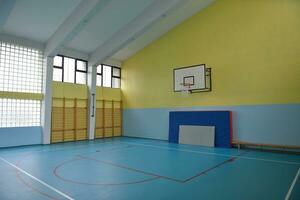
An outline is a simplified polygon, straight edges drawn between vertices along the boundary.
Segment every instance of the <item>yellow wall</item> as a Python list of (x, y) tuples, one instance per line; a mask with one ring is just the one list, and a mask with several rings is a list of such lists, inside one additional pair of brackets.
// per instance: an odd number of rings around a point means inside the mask
[(121, 99), (121, 89), (117, 88), (112, 88), (100, 87), (96, 87), (96, 99), (99, 100), (109, 100), (120, 101)]
[[(60, 98), (71, 98), (88, 99), (88, 85), (57, 82), (53, 81), (52, 85), (53, 93), (53, 98), (59, 98), (54, 101), (53, 100), (53, 105), (56, 106), (62, 106), (62, 101)], [(96, 90), (96, 96), (97, 100), (113, 100), (117, 101), (121, 100), (121, 91), (120, 89), (108, 88), (97, 87)], [(79, 100), (78, 102), (78, 106), (86, 106), (86, 101)], [(68, 101), (67, 99), (66, 104), (66, 106), (72, 107), (73, 105), (73, 100)]]
[[(124, 62), (122, 68), (122, 88), (124, 108), (140, 108), (186, 106), (229, 105), (258, 104), (300, 103), (300, 0), (219, 0), (175, 28)], [(187, 98), (182, 98), (180, 93), (173, 93), (173, 68), (191, 65), (205, 63), (212, 69), (213, 92), (194, 94)]]
[(69, 98), (78, 98), (87, 99), (88, 97), (88, 89), (87, 85), (79, 84), (65, 83), (61, 82), (57, 82), (53, 81), (52, 84), (53, 99), (54, 98), (64, 98), (62, 97)]

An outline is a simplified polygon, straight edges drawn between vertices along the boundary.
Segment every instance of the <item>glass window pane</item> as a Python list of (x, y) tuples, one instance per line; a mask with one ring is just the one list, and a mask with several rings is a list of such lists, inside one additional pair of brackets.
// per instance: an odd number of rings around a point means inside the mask
[(60, 56), (56, 56), (55, 55), (54, 59), (53, 63), (54, 61), (53, 65), (56, 66), (60, 66), (61, 68), (62, 64), (62, 57)]
[(62, 69), (54, 68), (53, 69), (53, 81), (60, 81), (61, 83), (62, 79)]
[(43, 52), (39, 50), (28, 48), (21, 46), (13, 44), (5, 43), (0, 40), (0, 91), (16, 92), (35, 93), (42, 93), (43, 63)]
[(76, 83), (79, 84), (86, 84), (86, 73), (80, 72), (76, 72)]
[(119, 68), (115, 68), (114, 66), (113, 71), (113, 76), (121, 77), (120, 76), (120, 69)]
[(78, 60), (77, 61), (77, 70), (87, 71), (85, 70), (87, 70), (86, 66), (86, 62)]
[(112, 81), (112, 88), (120, 88), (120, 78), (113, 78)]
[(3, 127), (11, 127), (40, 126), (40, 110), (41, 102), (40, 100), (36, 100), (14, 99), (4, 99), (0, 98), (0, 128)]
[(111, 67), (109, 66), (103, 65), (103, 86), (106, 87), (111, 87)]
[(96, 85), (98, 86), (102, 86), (102, 76), (101, 75), (97, 75), (97, 81)]
[(101, 65), (98, 65), (97, 68), (97, 73), (102, 74), (102, 69)]
[(64, 82), (75, 83), (75, 59), (65, 57), (64, 60)]

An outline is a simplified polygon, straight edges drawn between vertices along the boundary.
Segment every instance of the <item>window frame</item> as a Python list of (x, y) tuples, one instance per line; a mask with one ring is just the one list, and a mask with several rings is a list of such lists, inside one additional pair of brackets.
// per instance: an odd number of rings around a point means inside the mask
[[(112, 82), (113, 84), (113, 78), (115, 78), (120, 79), (120, 87), (121, 89), (121, 68), (116, 66), (111, 66), (112, 68), (111, 67), (112, 72), (111, 70), (111, 77), (112, 75), (111, 80), (111, 88), (114, 88)], [(119, 69), (120, 75), (118, 76), (114, 76), (113, 73), (113, 68)]]
[[(113, 66), (105, 64), (101, 64), (102, 79), (101, 82), (102, 80), (102, 87), (111, 88), (112, 88), (112, 72)], [(103, 85), (104, 75), (104, 71), (103, 70), (104, 66), (110, 67), (110, 74), (111, 72), (110, 79), (111, 79), (110, 82), (110, 87), (106, 86)]]
[[(61, 81), (58, 82), (65, 82), (64, 79), (64, 58), (68, 58), (73, 59), (75, 60), (75, 64), (74, 77), (74, 82), (72, 83), (77, 84), (81, 84), (82, 86), (82, 83), (77, 83), (77, 78), (76, 76), (77, 72), (81, 73), (85, 73), (86, 80), (85, 83), (86, 86), (87, 82), (87, 76), (88, 72), (87, 74), (88, 68), (88, 61), (86, 60), (81, 59), (69, 56), (66, 56), (64, 55), (59, 54), (55, 56), (63, 57), (62, 58), (62, 66), (58, 66), (54, 65), (54, 62), (53, 64), (53, 68), (61, 69), (62, 71), (62, 77)], [(77, 69), (77, 61), (80, 61), (86, 63), (86, 67), (85, 65), (86, 70), (81, 70)], [(53, 81), (53, 78), (52, 79)]]
[[(63, 65), (59, 66), (54, 65), (54, 61), (53, 64), (53, 68), (61, 69), (62, 71), (61, 83), (62, 82), (64, 82), (64, 56), (60, 55), (58, 55), (56, 56), (62, 57), (62, 64)], [(52, 79), (53, 81), (53, 76)]]
[[(100, 87), (103, 87), (103, 65), (101, 64), (97, 66), (96, 71), (96, 86)], [(97, 77), (98, 75), (101, 76), (101, 85), (99, 86), (97, 84)], [(101, 69), (101, 73), (98, 73), (98, 67), (102, 68)]]
[[(82, 83), (77, 83), (77, 75), (76, 77), (77, 72), (84, 73), (85, 73), (85, 86), (87, 83), (87, 76), (88, 72), (87, 74), (88, 69), (87, 71), (88, 67), (88, 61), (81, 59), (74, 58), (75, 60), (75, 73), (74, 71), (75, 75), (74, 78), (75, 84), (80, 84)], [(85, 67), (85, 71), (83, 70), (81, 70), (77, 69), (77, 61), (80, 61), (86, 63)]]
[[(119, 67), (107, 64), (101, 64), (97, 66), (97, 68), (101, 66), (101, 73), (98, 73), (98, 72), (96, 69), (97, 73), (97, 77), (98, 75), (102, 77), (101, 80), (101, 86), (96, 85), (96, 86), (101, 87), (105, 87), (107, 86), (103, 86), (103, 65), (111, 67), (111, 87), (106, 87), (109, 88), (114, 88), (113, 85), (113, 78), (115, 78), (120, 79), (120, 87), (118, 88), (121, 88), (121, 70), (122, 72), (121, 67)], [(119, 76), (115, 76), (113, 75), (113, 71), (114, 67), (115, 69), (119, 69), (120, 73), (120, 75)]]

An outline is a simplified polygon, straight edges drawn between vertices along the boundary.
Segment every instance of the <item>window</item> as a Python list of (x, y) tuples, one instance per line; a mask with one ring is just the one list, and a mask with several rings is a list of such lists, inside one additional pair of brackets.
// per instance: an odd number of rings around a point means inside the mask
[(75, 82), (79, 84), (86, 84), (87, 80), (87, 62), (80, 60), (76, 60), (76, 72), (75, 77), (76, 81)]
[(53, 66), (53, 80), (56, 81), (81, 84), (86, 84), (87, 80), (87, 61), (82, 60), (68, 57), (60, 55), (54, 57)]
[(96, 79), (97, 77), (96, 84), (98, 86), (102, 86), (102, 65), (98, 65), (100, 66), (97, 66), (97, 76)]
[(1, 97), (0, 102), (0, 127), (10, 127), (31, 126), (39, 126), (40, 124), (40, 118), (41, 102), (40, 100), (36, 100), (14, 99), (2, 99)]
[[(42, 51), (36, 49), (23, 46), (0, 41), (0, 91), (5, 92), (14, 92), (16, 99), (11, 98), (10, 94), (3, 93), (3, 97), (0, 97), (0, 127), (9, 127), (32, 126), (40, 126), (40, 120), (41, 100), (31, 100), (30, 97), (42, 92), (43, 63), (42, 58)], [(25, 93), (28, 99), (22, 99)]]
[(65, 57), (64, 60), (63, 71), (64, 69), (63, 74), (64, 74), (63, 79), (64, 82), (75, 83), (75, 59)]
[(116, 67), (113, 67), (112, 74), (112, 88), (120, 88), (121, 82), (121, 69)]
[(111, 71), (112, 71), (111, 66), (103, 65), (102, 64), (103, 76), (103, 86), (106, 87), (111, 87), (111, 79), (112, 81), (111, 77), (112, 79), (111, 74), (112, 74)]
[(120, 88), (121, 84), (121, 69), (117, 67), (116, 67), (103, 64), (98, 66), (97, 67), (97, 86), (109, 87), (116, 88)]
[(53, 71), (53, 80), (56, 81), (61, 81), (62, 83), (63, 77), (63, 57), (61, 56), (56, 56), (54, 57), (53, 66), (54, 64), (53, 68), (54, 66)]
[(38, 50), (29, 48), (0, 41), (0, 91), (15, 92), (40, 93), (41, 93), (42, 89), (42, 75), (43, 71), (42, 64), (42, 52)]

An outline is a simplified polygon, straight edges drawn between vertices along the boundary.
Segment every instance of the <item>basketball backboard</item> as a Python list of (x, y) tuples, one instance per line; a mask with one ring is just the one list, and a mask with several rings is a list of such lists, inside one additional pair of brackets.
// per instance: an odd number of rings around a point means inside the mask
[(210, 84), (208, 84), (208, 75), (210, 79), (210, 68), (206, 68), (205, 64), (198, 64), (200, 65), (186, 66), (188, 67), (175, 68), (173, 72), (174, 90), (176, 92), (180, 92), (185, 91), (187, 90), (191, 92), (194, 91), (210, 91), (210, 87), (209, 89)]

